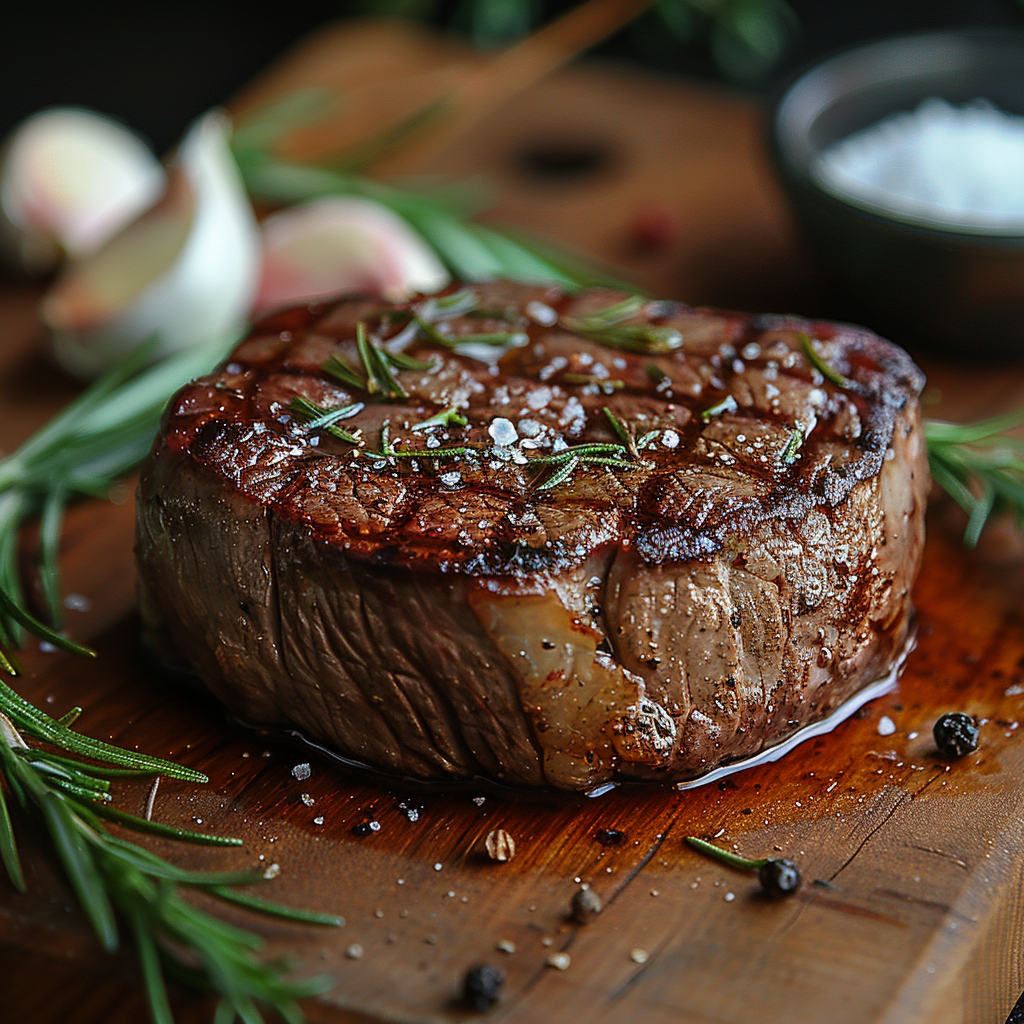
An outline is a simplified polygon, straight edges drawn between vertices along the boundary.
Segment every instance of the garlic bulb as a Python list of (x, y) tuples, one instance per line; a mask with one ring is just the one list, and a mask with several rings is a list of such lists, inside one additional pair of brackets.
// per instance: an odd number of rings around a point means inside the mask
[(29, 273), (44, 273), (53, 269), (65, 255), (76, 258), (92, 251), (153, 203), (164, 189), (164, 170), (139, 137), (111, 119), (83, 109), (54, 107), (29, 117), (8, 137), (0, 162), (0, 246), (9, 260)]
[(43, 302), (43, 318), (53, 331), (56, 359), (70, 372), (82, 378), (93, 378), (152, 336), (157, 339), (157, 355), (165, 355), (194, 345), (218, 341), (241, 328), (251, 307), (260, 271), (259, 229), (228, 143), (230, 128), (227, 116), (215, 111), (200, 118), (187, 133), (168, 172), (167, 188), (158, 202), (96, 252), (70, 265)]
[(432, 250), (402, 219), (384, 206), (369, 199), (339, 196), (315, 200), (275, 213), (263, 222), (263, 269), (256, 310), (261, 313), (281, 305), (343, 292), (368, 291), (380, 293), (390, 301), (398, 301), (415, 292), (433, 293), (449, 283), (449, 275)]

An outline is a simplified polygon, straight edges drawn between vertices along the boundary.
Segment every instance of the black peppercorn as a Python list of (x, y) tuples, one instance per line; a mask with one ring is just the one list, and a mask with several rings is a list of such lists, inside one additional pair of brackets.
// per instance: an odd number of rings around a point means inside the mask
[(600, 844), (608, 846), (616, 846), (621, 844), (626, 837), (625, 833), (616, 829), (601, 828), (596, 832), (595, 837)]
[(773, 898), (790, 895), (798, 889), (801, 881), (800, 872), (795, 863), (785, 858), (770, 858), (758, 868), (758, 875), (764, 894)]
[(487, 1012), (497, 1001), (505, 981), (505, 973), (501, 968), (486, 964), (476, 966), (467, 971), (463, 985), (463, 997), (465, 1002), (479, 1012)]
[(972, 717), (961, 712), (943, 714), (934, 724), (933, 733), (939, 751), (944, 757), (959, 758), (977, 749), (979, 731)]

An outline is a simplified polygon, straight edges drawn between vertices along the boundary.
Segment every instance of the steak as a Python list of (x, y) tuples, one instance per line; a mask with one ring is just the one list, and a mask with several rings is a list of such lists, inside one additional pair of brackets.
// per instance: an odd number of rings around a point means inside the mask
[(903, 351), (863, 329), (784, 316), (754, 316), (630, 298), (602, 288), (581, 292), (497, 282), (397, 305), (364, 295), (283, 311), (260, 323), (220, 369), (187, 385), (173, 398), (139, 484), (137, 548), (143, 621), (163, 657), (188, 663), (227, 706), (252, 723), (286, 724), (350, 757), (401, 775), (434, 780), (484, 776), (512, 784), (582, 790), (619, 778), (688, 780), (767, 748), (829, 713), (890, 670), (905, 648), (912, 616), (911, 589), (922, 554), (928, 471), (918, 413), (923, 376)]

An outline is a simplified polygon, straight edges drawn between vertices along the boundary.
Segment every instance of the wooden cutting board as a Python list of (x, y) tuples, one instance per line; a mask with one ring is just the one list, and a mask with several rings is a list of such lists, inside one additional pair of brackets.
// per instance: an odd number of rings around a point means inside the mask
[[(266, 866), (278, 875), (263, 892), (281, 901), (345, 915), (338, 931), (269, 923), (227, 910), (225, 915), (267, 935), (269, 955), (291, 953), (301, 973), (327, 973), (337, 986), (307, 1009), (310, 1020), (333, 1024), (460, 1021), (473, 1016), (454, 1002), (466, 967), (493, 962), (507, 971), (506, 996), (491, 1018), (505, 1022), (732, 1024), (971, 1024), (1002, 1021), (1024, 985), (1024, 745), (1018, 723), (1024, 713), (1024, 543), (1004, 525), (990, 530), (975, 553), (959, 546), (962, 518), (942, 500), (932, 507), (924, 566), (916, 590), (919, 640), (896, 691), (781, 761), (690, 792), (630, 786), (596, 799), (510, 794), (473, 786), (447, 794), (380, 784), (341, 768), (316, 752), (232, 725), (212, 700), (158, 675), (137, 645), (130, 492), (120, 504), (83, 503), (70, 515), (62, 552), (71, 634), (98, 647), (97, 662), (29, 650), (20, 692), (55, 715), (82, 704), (82, 731), (194, 766), (210, 774), (208, 787), (163, 781), (154, 804), (157, 819), (243, 837), (243, 849), (213, 850), (145, 840), (153, 849), (188, 867)], [(503, 190), (492, 219), (545, 232), (616, 268), (656, 295), (776, 310), (828, 306), (809, 259), (801, 252), (765, 157), (760, 112), (737, 96), (596, 64), (569, 68), (524, 92), (422, 169), (489, 175)], [(100, 954), (58, 873), (46, 856), (28, 854), (30, 892), (22, 897), (0, 882), (0, 1024), (133, 1024), (147, 1019), (131, 956)], [(41, 356), (46, 345), (33, 313), (39, 293), (11, 286), (0, 292), (0, 446), (9, 451), (74, 392)], [(452, 58), (451, 44), (391, 27), (326, 30), (238, 102), (332, 76), (369, 75), (374, 57), (429, 68)], [(1024, 368), (945, 364), (925, 358), (937, 415), (966, 419), (1024, 402)], [(797, 896), (774, 904), (759, 898), (755, 879), (694, 855), (682, 840), (695, 833), (756, 857), (779, 852), (799, 862), (806, 881)], [(929, 732), (936, 717), (949, 709), (982, 719), (980, 751), (956, 764), (938, 760)], [(581, 882), (597, 891), (606, 909), (585, 928), (567, 920), (568, 901)], [(482, 838), (500, 826), (517, 842), (515, 860), (498, 865), (479, 855)], [(175, 992), (179, 1022), (210, 1020), (206, 998)], [(148, 787), (124, 785), (118, 806), (141, 811)], [(598, 842), (600, 828), (626, 833), (620, 846)], [(569, 954), (567, 970), (545, 966), (554, 951)], [(313, 774), (300, 783), (291, 770), (306, 761)], [(381, 827), (363, 836), (353, 829), (371, 820)], [(26, 851), (37, 840), (22, 828)]]

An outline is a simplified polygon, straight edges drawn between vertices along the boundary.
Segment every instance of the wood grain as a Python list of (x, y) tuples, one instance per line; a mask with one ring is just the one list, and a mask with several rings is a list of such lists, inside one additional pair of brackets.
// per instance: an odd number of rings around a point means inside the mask
[[(504, 1022), (834, 1022), (840, 1024), (967, 1024), (1002, 1020), (1024, 984), (1021, 925), (1024, 920), (1024, 749), (1018, 728), (1024, 697), (1024, 544), (1007, 528), (992, 529), (974, 554), (960, 548), (961, 516), (936, 501), (917, 595), (919, 638), (898, 689), (826, 737), (807, 744), (782, 761), (690, 793), (631, 786), (597, 799), (528, 796), (474, 787), (446, 794), (387, 785), (341, 768), (316, 752), (230, 724), (213, 701), (156, 672), (139, 649), (133, 596), (132, 505), (80, 504), (71, 513), (62, 552), (66, 591), (87, 597), (89, 611), (68, 613), (72, 635), (95, 642), (102, 656), (94, 664), (30, 649), (21, 692), (56, 715), (80, 703), (82, 731), (202, 768), (212, 779), (206, 787), (163, 781), (154, 808), (159, 820), (242, 836), (244, 848), (217, 851), (146, 840), (153, 849), (189, 867), (280, 866), (266, 892), (275, 899), (343, 914), (347, 924), (335, 931), (268, 923), (228, 910), (224, 915), (265, 933), (270, 955), (293, 952), (303, 973), (327, 973), (338, 983), (330, 995), (308, 1007), (310, 1020), (332, 1024), (385, 1021), (452, 1022), (469, 1016), (454, 1001), (463, 971), (475, 962), (499, 963), (507, 972), (506, 996), (491, 1017)], [(737, 98), (603, 67), (570, 68), (512, 101), (497, 120), (454, 147), (439, 166), (492, 173), (507, 189), (498, 213), (518, 224), (539, 227), (620, 269), (657, 294), (778, 309), (819, 294), (767, 168), (756, 109)], [(29, 893), (21, 897), (0, 883), (0, 1024), (133, 1022), (145, 1019), (130, 957), (100, 955), (49, 858), (30, 856)], [(72, 391), (42, 358), (32, 293), (9, 289), (0, 293), (0, 446), (8, 451)], [(1024, 373), (926, 361), (943, 416), (973, 416), (1024, 401)], [(604, 139), (620, 159), (589, 179), (554, 184), (522, 176), (516, 145), (573, 132)], [(779, 851), (799, 862), (806, 882), (796, 897), (773, 904), (760, 899), (754, 878), (700, 858), (682, 842), (687, 834), (704, 835), (753, 857)], [(929, 733), (936, 716), (961, 709), (983, 719), (980, 752), (952, 765), (938, 759)], [(667, 203), (685, 229), (656, 255), (629, 251), (629, 220), (637, 204)], [(587, 927), (567, 920), (568, 901), (582, 882), (594, 887), (606, 909)], [(516, 859), (497, 865), (478, 853), (485, 832), (500, 825), (516, 837)], [(177, 992), (179, 1022), (210, 1020), (208, 1001)], [(312, 44), (322, 65), (348, 43), (337, 33)], [(141, 810), (147, 787), (124, 785), (118, 805)], [(621, 846), (603, 846), (594, 835), (607, 827), (627, 834)], [(572, 958), (565, 972), (544, 965), (556, 950)], [(290, 769), (308, 760), (313, 775), (299, 783)], [(291, 62), (289, 85), (301, 82), (302, 58)], [(381, 830), (358, 836), (353, 827), (373, 819)], [(883, 714), (897, 725), (892, 736), (878, 733)]]

